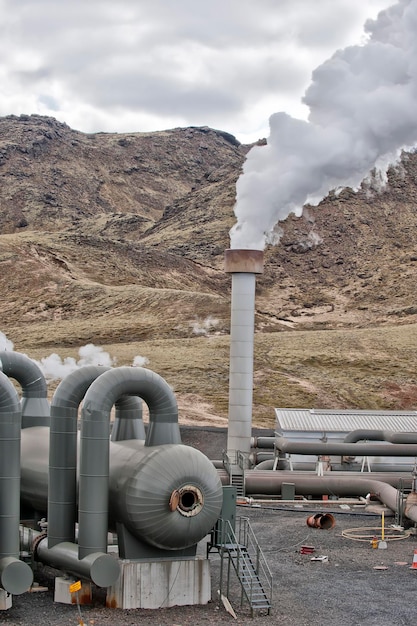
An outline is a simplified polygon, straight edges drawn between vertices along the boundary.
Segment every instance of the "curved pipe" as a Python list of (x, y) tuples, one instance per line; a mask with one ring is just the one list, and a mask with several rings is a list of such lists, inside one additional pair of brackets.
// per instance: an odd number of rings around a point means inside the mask
[[(388, 483), (372, 479), (365, 475), (358, 476), (348, 472), (343, 474), (318, 476), (307, 473), (259, 471), (254, 470), (245, 472), (245, 495), (277, 495), (281, 493), (282, 483), (294, 483), (296, 494), (321, 496), (325, 494), (329, 495), (350, 496), (365, 496), (370, 492), (375, 493), (382, 502), (392, 510), (396, 512), (398, 500), (398, 490)], [(407, 515), (412, 521), (417, 521), (417, 509), (410, 506)], [(411, 483), (411, 477), (402, 477), (402, 481)]]
[[(293, 462), (291, 468), (288, 460), (284, 459), (279, 459), (277, 466), (275, 468), (275, 460), (272, 459), (259, 462), (253, 469), (256, 470), (275, 470), (308, 471), (317, 472), (317, 462)], [(372, 469), (372, 475), (381, 475), (384, 473), (394, 474), (392, 473), (412, 473), (415, 465), (408, 464), (401, 464), (377, 463)], [(353, 463), (346, 462), (338, 463), (331, 463), (331, 470), (339, 472), (347, 471), (350, 472), (362, 472), (362, 464), (356, 461)]]
[(4, 373), (0, 371), (0, 487), (0, 578), (3, 589), (13, 594), (20, 594), (28, 590), (33, 580), (33, 575), (29, 566), (19, 560), (20, 489), (20, 450), (21, 428), (21, 408), (18, 396), (12, 383)]
[(28, 357), (26, 355), (11, 351), (0, 351), (0, 368), (6, 376), (13, 378), (18, 381), (22, 388), (22, 428), (34, 426), (45, 426), (49, 425), (49, 416), (50, 414), (49, 403), (47, 399), (47, 385), (43, 374), (38, 365)]
[(87, 366), (74, 371), (61, 381), (56, 390), (51, 403), (51, 415), (49, 457), (48, 520), (48, 543), (49, 549), (61, 542), (75, 542), (76, 505), (77, 465), (77, 422), (79, 406), (87, 390), (94, 380), (110, 368), (100, 366)]
[(116, 402), (115, 413), (115, 420), (111, 432), (111, 442), (131, 440), (132, 439), (141, 440), (145, 440), (146, 436), (145, 430), (142, 417), (142, 403), (140, 399), (134, 396), (123, 396), (120, 400)]
[[(143, 441), (130, 440), (110, 443), (109, 508), (108, 527), (117, 532), (119, 524), (123, 525), (135, 540), (145, 544), (164, 550), (182, 550), (194, 546), (210, 532), (220, 515), (223, 493), (218, 473), (209, 459), (197, 449), (179, 444), (150, 447), (145, 447)], [(49, 435), (47, 427), (40, 427), (22, 431), (22, 472), (21, 491), (23, 503), (42, 514), (46, 514), (48, 498), (48, 455)], [(123, 552), (122, 540), (118, 548)]]
[(85, 397), (82, 410), (80, 452), (79, 503), (79, 558), (83, 558), (89, 554), (99, 551), (106, 552), (107, 542), (108, 496), (109, 484), (109, 424), (110, 410), (117, 399), (124, 395), (138, 395), (147, 403), (149, 410), (149, 425), (145, 446), (181, 443), (178, 421), (178, 411), (174, 394), (164, 379), (146, 368), (121, 367), (106, 372), (91, 385)]
[(379, 444), (341, 443), (331, 443), (290, 441), (282, 436), (276, 436), (275, 441), (276, 449), (283, 453), (296, 454), (336, 455), (345, 456), (390, 456), (417, 457), (417, 445), (404, 443), (400, 444)]
[[(101, 375), (111, 369), (103, 366), (85, 366), (69, 374), (59, 385), (56, 390), (51, 403), (51, 419), (49, 452), (48, 527), (48, 547), (51, 548), (61, 542), (75, 542), (75, 527), (77, 516), (77, 450), (78, 432), (77, 423), (79, 406), (91, 384)], [(128, 418), (130, 425), (130, 432), (141, 432), (139, 422), (144, 426), (141, 418), (142, 412), (142, 404), (139, 398), (124, 396), (116, 401), (116, 415), (120, 421)], [(133, 419), (136, 414), (138, 420)]]
[(358, 429), (347, 434), (343, 441), (346, 443), (355, 443), (362, 440), (375, 441), (384, 441), (396, 444), (417, 444), (417, 432), (397, 432), (386, 430)]

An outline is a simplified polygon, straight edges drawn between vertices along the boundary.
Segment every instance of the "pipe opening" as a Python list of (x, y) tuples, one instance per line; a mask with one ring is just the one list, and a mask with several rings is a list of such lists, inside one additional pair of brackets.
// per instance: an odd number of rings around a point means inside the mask
[(177, 510), (182, 515), (186, 517), (191, 517), (196, 515), (203, 509), (203, 494), (196, 486), (190, 485), (186, 485), (175, 491), (171, 494), (169, 505), (171, 511)]
[(319, 513), (309, 517), (306, 521), (307, 525), (312, 528), (316, 528), (329, 530), (329, 529), (333, 528), (335, 524), (335, 520), (334, 516), (330, 513), (323, 514)]

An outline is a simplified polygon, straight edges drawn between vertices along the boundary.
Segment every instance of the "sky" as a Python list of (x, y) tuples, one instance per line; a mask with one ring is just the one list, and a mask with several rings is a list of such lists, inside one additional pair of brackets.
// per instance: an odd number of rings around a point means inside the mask
[(231, 231), (231, 247), (262, 249), (267, 243), (277, 244), (282, 233), (280, 224), (289, 214), (302, 215), (306, 205), (316, 206), (332, 190), (337, 194), (344, 188), (358, 189), (364, 184), (368, 194), (375, 195), (383, 191), (389, 167), (399, 165), (404, 151), (417, 150), (417, 0), (399, 0), (366, 23), (367, 40), (361, 45), (350, 45), (337, 51), (313, 70), (311, 82), (302, 99), (309, 111), (307, 119), (300, 119), (282, 111), (273, 113), (268, 121), (270, 129), (266, 146), (255, 145), (249, 152), (236, 185), (236, 201), (234, 209), (237, 220)]
[(339, 49), (365, 43), (364, 23), (369, 18), (376, 18), (379, 11), (393, 4), (391, 0), (194, 0), (0, 0), (0, 37), (3, 45), (0, 66), (0, 115), (38, 114), (51, 116), (82, 132), (143, 132), (190, 126), (208, 126), (232, 133), (244, 144), (268, 136), (270, 115), (283, 110), (296, 118), (307, 118), (308, 110), (301, 100), (310, 83), (313, 70)]

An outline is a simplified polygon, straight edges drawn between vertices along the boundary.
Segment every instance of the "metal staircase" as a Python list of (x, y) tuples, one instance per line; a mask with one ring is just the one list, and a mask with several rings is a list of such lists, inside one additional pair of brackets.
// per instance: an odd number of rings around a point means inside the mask
[(211, 541), (208, 545), (208, 554), (212, 548), (219, 552), (221, 558), (220, 571), (220, 595), (223, 595), (224, 579), (226, 573), (226, 596), (229, 597), (231, 565), (241, 586), (241, 607), (245, 600), (249, 603), (252, 617), (255, 610), (266, 610), (269, 615), (272, 607), (272, 575), (248, 519), (242, 517), (237, 519), (237, 534), (228, 520), (219, 519), (211, 535)]
[(236, 489), (236, 494), (238, 498), (240, 498), (244, 497), (245, 493), (244, 482), (244, 476), (242, 472), (233, 472), (231, 475), (230, 479), (231, 481), (231, 485), (235, 487)]

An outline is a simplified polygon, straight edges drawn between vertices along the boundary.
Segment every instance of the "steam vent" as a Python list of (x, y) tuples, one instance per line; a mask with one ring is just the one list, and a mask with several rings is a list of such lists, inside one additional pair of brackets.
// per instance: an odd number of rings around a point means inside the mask
[(231, 305), (230, 355), (229, 390), (229, 417), (227, 447), (227, 453), (231, 462), (235, 465), (238, 451), (250, 453), (250, 445), (252, 421), (253, 375), (253, 358), (256, 274), (263, 274), (263, 252), (259, 250), (241, 249), (228, 249), (225, 253), (225, 272), (232, 274)]

